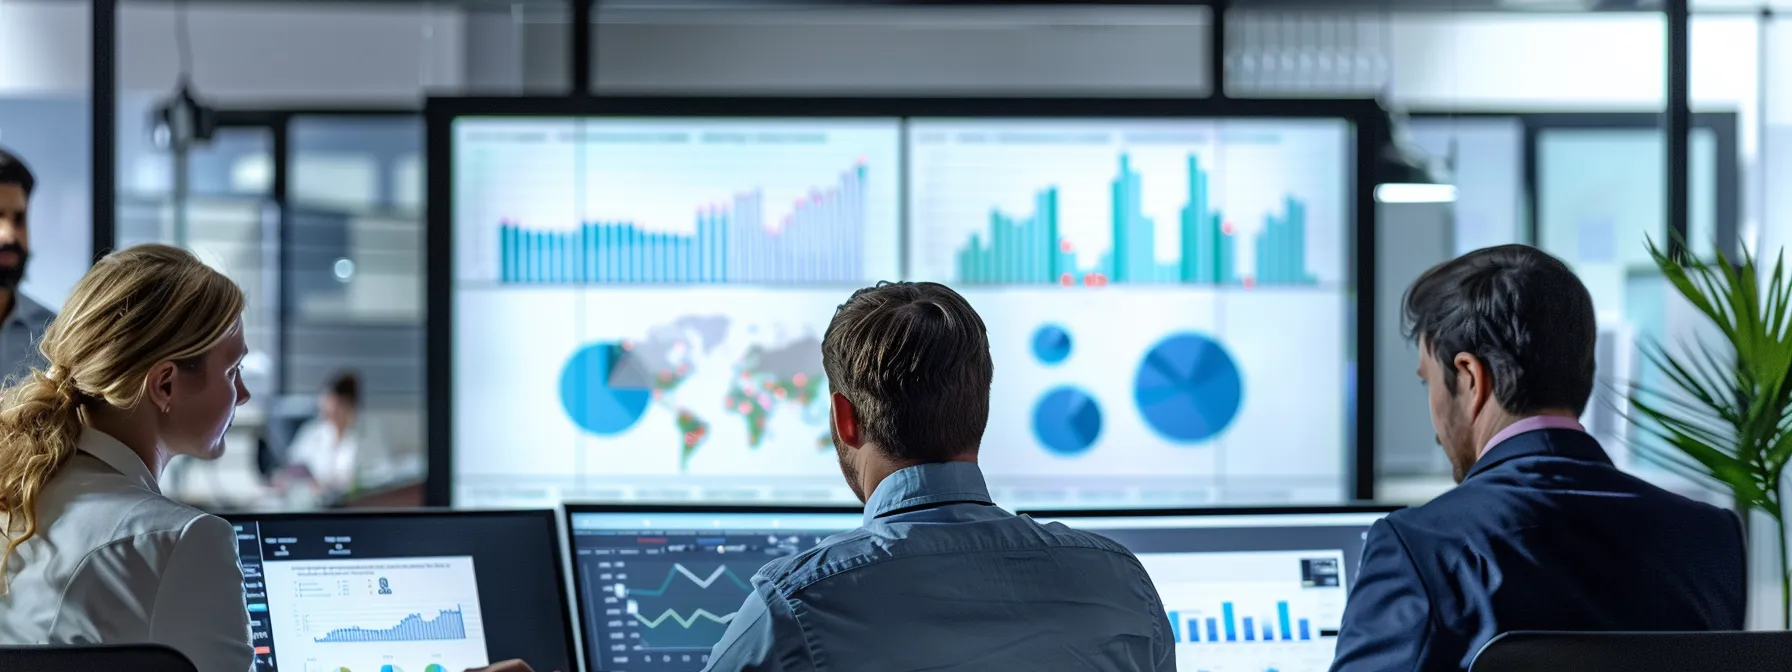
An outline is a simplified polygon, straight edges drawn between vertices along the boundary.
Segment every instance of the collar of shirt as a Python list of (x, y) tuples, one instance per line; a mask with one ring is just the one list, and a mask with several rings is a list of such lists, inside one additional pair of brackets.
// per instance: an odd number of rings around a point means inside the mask
[(920, 506), (948, 503), (970, 503), (993, 505), (985, 480), (978, 466), (970, 462), (949, 462), (917, 465), (900, 470), (886, 477), (876, 488), (865, 507), (864, 522), (868, 525), (878, 518), (891, 513)]
[(140, 456), (120, 441), (105, 433), (90, 427), (83, 427), (77, 445), (79, 451), (92, 455), (120, 473), (136, 480), (146, 489), (157, 494), (161, 494), (157, 481)]
[(1559, 429), (1586, 432), (1585, 428), (1575, 419), (1562, 416), (1540, 415), (1525, 418), (1513, 423), (1492, 437), (1482, 449), (1479, 456), (1484, 456), (1500, 444), (1514, 437), (1528, 432), (1551, 429)]
[(30, 329), (49, 321), (53, 317), (47, 308), (27, 297), (21, 292), (15, 290), (13, 294), (14, 304), (12, 309), (6, 317), (4, 323), (4, 327), (24, 327)]

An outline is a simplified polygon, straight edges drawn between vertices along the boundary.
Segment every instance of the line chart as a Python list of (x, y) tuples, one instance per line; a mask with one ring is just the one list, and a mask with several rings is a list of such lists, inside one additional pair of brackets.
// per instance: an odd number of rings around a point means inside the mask
[(732, 621), (736, 614), (716, 615), (704, 609), (698, 609), (688, 617), (678, 614), (674, 609), (667, 609), (658, 616), (652, 619), (645, 618), (637, 610), (631, 614), (635, 619), (650, 629), (657, 628), (668, 620), (672, 620), (684, 628), (689, 629), (700, 620), (704, 619), (725, 625)]

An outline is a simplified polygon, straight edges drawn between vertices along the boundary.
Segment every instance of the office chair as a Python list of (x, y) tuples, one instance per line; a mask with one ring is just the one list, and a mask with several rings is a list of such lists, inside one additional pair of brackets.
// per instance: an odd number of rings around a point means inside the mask
[(1576, 672), (1682, 672), (1688, 670), (1722, 670), (1726, 672), (1782, 672), (1792, 669), (1792, 631), (1767, 632), (1632, 632), (1608, 633), (1548, 632), (1508, 632), (1493, 639), (1476, 655), (1469, 672), (1532, 672), (1572, 670)]
[(88, 645), (0, 646), (0, 672), (91, 672), (101, 670), (129, 670), (133, 672), (197, 672), (196, 667), (182, 654), (167, 646), (156, 644), (123, 644), (119, 645)]

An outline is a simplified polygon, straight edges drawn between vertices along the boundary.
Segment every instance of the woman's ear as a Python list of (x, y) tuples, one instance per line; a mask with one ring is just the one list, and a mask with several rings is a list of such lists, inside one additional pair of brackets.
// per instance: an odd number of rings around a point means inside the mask
[(153, 365), (146, 376), (145, 387), (145, 400), (162, 413), (168, 412), (175, 393), (174, 389), (179, 368), (173, 362), (164, 361)]

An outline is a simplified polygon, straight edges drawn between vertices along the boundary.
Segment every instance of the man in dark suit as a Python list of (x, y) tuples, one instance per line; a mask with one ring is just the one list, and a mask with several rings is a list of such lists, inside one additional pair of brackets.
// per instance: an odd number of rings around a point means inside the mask
[(1747, 560), (1739, 521), (1733, 513), (1667, 492), (1615, 468), (1598, 443), (1577, 424), (1594, 386), (1596, 325), (1590, 294), (1566, 264), (1534, 248), (1512, 245), (1480, 250), (1430, 269), (1408, 290), (1403, 307), (1408, 336), (1420, 346), (1419, 376), (1429, 390), (1431, 417), (1459, 485), (1426, 505), (1391, 514), (1369, 531), (1360, 572), (1344, 614), (1334, 672), (1466, 670), (1483, 645), (1500, 633), (1516, 630), (1589, 631), (1690, 631), (1743, 628)]

